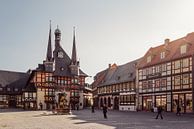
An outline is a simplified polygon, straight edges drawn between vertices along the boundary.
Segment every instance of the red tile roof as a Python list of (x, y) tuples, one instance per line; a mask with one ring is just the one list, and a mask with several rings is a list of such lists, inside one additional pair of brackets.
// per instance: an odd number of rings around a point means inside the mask
[[(166, 62), (180, 58), (192, 55), (194, 54), (194, 32), (187, 34), (185, 37), (169, 42), (153, 48), (151, 47), (146, 53), (143, 58), (139, 62), (137, 66), (138, 68), (142, 68), (158, 64)], [(185, 44), (187, 45), (187, 52), (183, 54), (180, 53), (180, 47)], [(165, 53), (165, 58), (161, 59), (160, 54), (164, 51)], [(147, 63), (147, 58), (148, 56), (152, 56), (151, 62)]]

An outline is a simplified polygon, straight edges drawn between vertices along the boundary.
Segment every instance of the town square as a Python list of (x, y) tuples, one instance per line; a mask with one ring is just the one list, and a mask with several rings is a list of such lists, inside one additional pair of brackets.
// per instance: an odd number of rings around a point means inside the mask
[(146, 112), (133, 112), (113, 111), (109, 111), (108, 114), (108, 119), (103, 119), (103, 115), (101, 110), (96, 110), (95, 113), (91, 113), (91, 110), (87, 109), (83, 109), (85, 110), (78, 111), (74, 111), (73, 110), (72, 115), (53, 115), (52, 112), (46, 111), (15, 111), (3, 113), (1, 113), (0, 121), (0, 128), (3, 129), (193, 129), (194, 123), (193, 124), (194, 116), (190, 114), (179, 116), (178, 117), (174, 114), (170, 113), (164, 113), (164, 118), (163, 120), (159, 119), (157, 120), (155, 119), (156, 113)]
[(2, 0), (0, 3), (0, 71), (0, 129), (194, 129), (194, 123), (194, 24), (194, 0), (183, 1), (179, 0), (87, 0), (58, 0), (54, 1), (50, 0), (30, 0), (26, 1), (22, 0)]

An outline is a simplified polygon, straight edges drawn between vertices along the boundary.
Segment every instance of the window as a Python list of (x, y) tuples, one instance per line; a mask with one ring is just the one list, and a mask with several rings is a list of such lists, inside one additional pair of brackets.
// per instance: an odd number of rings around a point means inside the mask
[(147, 89), (148, 85), (148, 82), (146, 81), (145, 80), (142, 84), (142, 88), (145, 89)]
[(11, 91), (11, 89), (9, 88), (7, 88), (7, 91)]
[(160, 71), (160, 65), (156, 66), (155, 69), (156, 73), (159, 73)]
[(183, 77), (183, 82), (181, 83), (185, 84), (189, 84), (189, 74), (184, 74)]
[(75, 83), (77, 84), (78, 83), (78, 79), (75, 79)]
[(175, 77), (175, 85), (180, 85), (180, 75), (176, 76)]
[(151, 62), (151, 56), (148, 56), (147, 59), (147, 63)]
[(161, 52), (160, 55), (161, 60), (162, 59), (165, 58), (165, 52)]
[(160, 81), (159, 80), (155, 80), (155, 87), (158, 88), (160, 87)]
[(123, 105), (135, 105), (135, 95), (133, 94), (131, 95), (120, 95), (120, 104)]
[(162, 64), (162, 72), (166, 71), (166, 64)]
[(166, 79), (162, 79), (161, 82), (161, 86), (164, 87), (166, 86)]
[(189, 59), (187, 58), (182, 60), (183, 65), (184, 69), (185, 67), (189, 67)]
[(180, 60), (176, 61), (175, 62), (175, 69), (179, 69), (180, 67)]
[(185, 44), (186, 45), (182, 45), (180, 48), (180, 50), (181, 54), (182, 54), (186, 53), (187, 49), (187, 45)]
[(151, 89), (152, 87), (152, 81), (148, 81), (148, 88)]
[(58, 53), (58, 58), (63, 58), (63, 53), (64, 52), (60, 51)]
[(4, 88), (0, 87), (0, 91), (4, 90), (2, 89)]

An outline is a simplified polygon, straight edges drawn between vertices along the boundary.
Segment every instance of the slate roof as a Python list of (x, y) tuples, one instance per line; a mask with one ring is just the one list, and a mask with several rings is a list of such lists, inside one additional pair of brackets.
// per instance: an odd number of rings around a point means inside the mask
[[(29, 73), (16, 72), (10, 71), (6, 71), (0, 70), (0, 86), (4, 88), (4, 90), (7, 90), (7, 88), (10, 88), (11, 90), (10, 92), (13, 92), (13, 89), (16, 88), (19, 90), (17, 91), (18, 93), (22, 91), (22, 90), (25, 86), (26, 85), (30, 75)], [(8, 92), (10, 91), (6, 91)]]
[[(69, 56), (67, 54), (60, 45), (59, 47), (55, 48), (54, 52), (55, 66), (54, 76), (71, 76), (71, 74), (69, 66), (71, 62), (71, 60)], [(62, 51), (63, 53), (63, 58), (57, 58), (57, 53), (58, 51)], [(65, 70), (61, 70), (62, 66), (64, 69)]]
[(125, 63), (127, 64), (116, 66), (118, 65), (114, 64), (109, 68), (97, 74), (99, 77), (91, 84), (95, 85), (97, 84), (98, 86), (102, 86), (116, 84), (126, 82), (134, 81), (136, 76), (136, 67), (137, 63), (139, 60), (139, 59), (128, 63)]
[[(176, 40), (170, 42), (166, 44), (165, 43), (156, 47), (150, 48), (146, 53), (142, 59), (138, 64), (137, 67), (140, 68), (148, 67), (154, 65), (166, 62), (180, 58), (193, 55), (194, 53), (194, 32), (187, 34), (186, 36)], [(185, 54), (181, 54), (180, 51), (180, 47), (185, 44), (187, 44), (187, 52)], [(165, 58), (161, 59), (160, 56), (161, 52), (165, 52), (166, 53)], [(151, 62), (147, 63), (147, 58), (148, 56), (152, 56)]]

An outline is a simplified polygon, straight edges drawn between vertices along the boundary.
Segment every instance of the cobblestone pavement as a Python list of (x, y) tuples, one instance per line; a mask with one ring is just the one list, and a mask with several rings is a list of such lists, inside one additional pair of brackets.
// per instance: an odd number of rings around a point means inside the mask
[(103, 119), (103, 115), (101, 110), (96, 110), (95, 113), (91, 113), (91, 110), (88, 109), (76, 111), (73, 111), (72, 115), (54, 115), (50, 112), (46, 111), (9, 111), (9, 110), (5, 112), (0, 109), (0, 129), (194, 129), (194, 115), (190, 114), (184, 114), (180, 116), (177, 116), (173, 113), (163, 113), (164, 118), (163, 120), (159, 119), (155, 119), (156, 114), (148, 112), (130, 112), (112, 111), (108, 111), (108, 119)]

